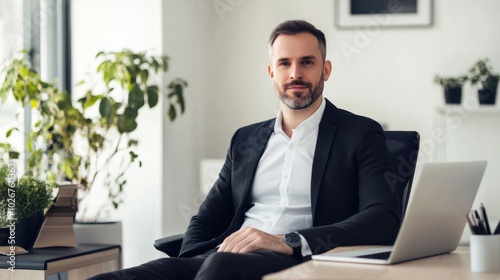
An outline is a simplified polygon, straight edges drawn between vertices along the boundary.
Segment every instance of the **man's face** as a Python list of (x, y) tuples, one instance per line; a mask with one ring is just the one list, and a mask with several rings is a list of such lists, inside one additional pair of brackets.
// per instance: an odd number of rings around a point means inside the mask
[(277, 37), (272, 47), (271, 59), (271, 63), (268, 67), (268, 72), (273, 83), (277, 94), (280, 100), (291, 109), (297, 110), (306, 108), (316, 101), (322, 94), (324, 85), (324, 81), (328, 80), (331, 70), (331, 65), (330, 61), (324, 62), (320, 51), (319, 41), (311, 33), (301, 33), (292, 35), (281, 35)]

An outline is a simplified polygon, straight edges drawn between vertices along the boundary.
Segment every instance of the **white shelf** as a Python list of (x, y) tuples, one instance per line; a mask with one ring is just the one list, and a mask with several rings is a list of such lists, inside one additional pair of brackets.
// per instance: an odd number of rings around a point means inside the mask
[(450, 113), (465, 112), (475, 114), (485, 114), (500, 115), (500, 108), (496, 105), (465, 106), (463, 105), (446, 105), (448, 106), (443, 106), (437, 107), (437, 112), (443, 114), (443, 113), (447, 114)]
[(492, 106), (484, 105), (471, 106), (457, 105), (453, 105), (441, 106), (437, 108), (433, 121), (432, 135), (437, 135), (432, 142), (436, 144), (432, 159), (434, 161), (454, 161), (487, 160), (488, 165), (473, 206), (477, 208), (480, 202), (484, 203), (488, 210), (488, 214), (497, 221), (500, 217), (500, 204), (498, 199), (500, 198), (500, 145), (498, 144), (500, 137), (500, 109), (497, 104)]

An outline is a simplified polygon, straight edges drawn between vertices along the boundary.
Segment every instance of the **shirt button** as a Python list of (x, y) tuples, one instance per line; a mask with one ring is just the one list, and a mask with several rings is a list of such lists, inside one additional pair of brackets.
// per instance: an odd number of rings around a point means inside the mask
[(272, 222), (271, 221), (267, 221), (266, 224), (269, 228), (270, 227), (272, 226)]

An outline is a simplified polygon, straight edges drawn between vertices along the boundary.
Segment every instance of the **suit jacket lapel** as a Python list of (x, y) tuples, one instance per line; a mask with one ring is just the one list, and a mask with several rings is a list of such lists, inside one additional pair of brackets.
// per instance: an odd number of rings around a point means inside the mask
[[(237, 209), (247, 210), (245, 205), (247, 204), (249, 195), (248, 195), (251, 188), (258, 164), (263, 153), (266, 147), (270, 137), (274, 130), (274, 126), (275, 120), (269, 122), (269, 124), (263, 126), (258, 130), (256, 135), (250, 135), (248, 139), (250, 147), (250, 152), (247, 154), (246, 173), (245, 179), (243, 183), (244, 185), (239, 201), (241, 203)], [(240, 207), (244, 205), (243, 209)]]
[(328, 162), (331, 148), (337, 129), (335, 114), (336, 107), (326, 99), (326, 107), (321, 121), (319, 127), (318, 137), (313, 160), (311, 184), (311, 203), (313, 219), (316, 212), (317, 201), (322, 180), (326, 166)]

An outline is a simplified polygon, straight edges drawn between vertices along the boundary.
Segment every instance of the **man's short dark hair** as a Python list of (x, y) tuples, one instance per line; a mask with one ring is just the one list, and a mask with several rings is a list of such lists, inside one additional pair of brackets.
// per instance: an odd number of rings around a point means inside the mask
[(273, 45), (278, 36), (283, 34), (288, 35), (293, 35), (301, 33), (309, 33), (316, 37), (318, 41), (320, 46), (320, 50), (323, 60), (327, 59), (326, 58), (326, 41), (324, 33), (308, 22), (304, 20), (290, 20), (282, 23), (277, 26), (272, 32), (269, 38), (269, 46), (271, 49)]

